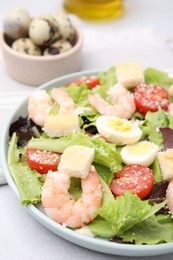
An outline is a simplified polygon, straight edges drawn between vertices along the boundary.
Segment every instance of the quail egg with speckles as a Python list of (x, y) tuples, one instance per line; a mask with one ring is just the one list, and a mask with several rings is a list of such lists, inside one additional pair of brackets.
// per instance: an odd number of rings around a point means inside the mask
[(30, 55), (39, 56), (42, 54), (40, 48), (34, 44), (31, 40), (32, 39), (26, 38), (22, 38), (15, 40), (12, 45), (12, 49), (16, 51), (21, 53)]
[(8, 11), (4, 17), (3, 22), (3, 27), (5, 35), (6, 35), (13, 40), (15, 40), (22, 37), (26, 37), (28, 35), (28, 31), (31, 20), (31, 19), (30, 15), (26, 9), (20, 6), (16, 6), (14, 7)]
[(39, 17), (35, 17), (31, 22), (29, 28), (29, 36), (30, 38), (36, 45), (41, 46), (46, 46), (52, 43), (53, 41), (58, 39), (62, 37), (61, 36), (59, 30), (54, 22), (52, 17), (47, 15), (48, 16)]
[(68, 16), (64, 13), (55, 13), (54, 15), (53, 13), (53, 18), (57, 27), (58, 28), (59, 28), (60, 33), (63, 39), (65, 39), (71, 42), (73, 42), (73, 41), (75, 37), (75, 31), (72, 23)]
[(53, 43), (53, 44), (46, 48), (43, 54), (45, 56), (51, 55), (55, 55), (66, 52), (67, 51), (71, 49), (72, 47), (71, 43), (63, 39), (62, 39), (60, 40), (59, 40)]

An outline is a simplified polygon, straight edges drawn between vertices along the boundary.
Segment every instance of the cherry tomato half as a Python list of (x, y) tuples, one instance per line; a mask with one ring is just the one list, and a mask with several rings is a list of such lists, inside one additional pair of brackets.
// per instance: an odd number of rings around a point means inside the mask
[(115, 179), (113, 179), (110, 185), (110, 188), (115, 196), (125, 195), (126, 191), (131, 191), (132, 193), (137, 195), (142, 199), (147, 196), (150, 192), (153, 186), (154, 180), (154, 176), (152, 170), (148, 167), (136, 164), (134, 164), (130, 165), (124, 166), (120, 172), (115, 173)]
[(71, 83), (77, 84), (75, 85), (79, 86), (84, 83), (90, 88), (93, 88), (100, 84), (100, 82), (99, 78), (95, 77), (96, 76), (92, 76), (88, 78), (84, 77), (81, 77), (83, 78), (79, 79), (67, 84), (68, 87)]
[(49, 151), (38, 150), (32, 149), (27, 149), (26, 152), (26, 161), (31, 169), (36, 171), (42, 174), (44, 174), (48, 172), (50, 170), (54, 171), (57, 170), (58, 165), (60, 161), (60, 154)]
[(168, 110), (169, 100), (169, 95), (167, 91), (161, 87), (152, 84), (146, 85), (148, 84), (141, 84), (135, 88), (134, 95), (134, 100), (136, 105), (136, 109), (140, 112), (145, 115), (148, 111), (154, 112), (158, 111), (159, 108), (166, 110)]

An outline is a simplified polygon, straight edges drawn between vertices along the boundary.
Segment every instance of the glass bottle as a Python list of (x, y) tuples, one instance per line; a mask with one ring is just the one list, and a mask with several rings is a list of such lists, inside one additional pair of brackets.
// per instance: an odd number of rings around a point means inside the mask
[(64, 0), (63, 5), (65, 10), (69, 13), (75, 14), (81, 18), (91, 20), (104, 20), (111, 19), (117, 17), (118, 17), (122, 14), (123, 10), (123, 6), (122, 1), (124, 0)]

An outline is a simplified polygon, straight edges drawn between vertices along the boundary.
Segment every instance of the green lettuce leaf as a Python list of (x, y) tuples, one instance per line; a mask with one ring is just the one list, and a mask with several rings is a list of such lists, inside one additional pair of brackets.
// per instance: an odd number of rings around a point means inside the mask
[(113, 172), (118, 171), (122, 168), (121, 163), (122, 161), (119, 152), (117, 152), (116, 147), (114, 144), (110, 144), (108, 143), (103, 139), (99, 137), (91, 137), (81, 132), (79, 133), (70, 133), (68, 136), (56, 139), (57, 138), (32, 138), (28, 143), (28, 148), (35, 149), (51, 151), (59, 153), (63, 153), (64, 150), (68, 147), (72, 145), (77, 145), (75, 144), (87, 146), (95, 149), (94, 163), (95, 162), (105, 166), (109, 168)]
[[(96, 236), (107, 238), (109, 238), (114, 237), (116, 233), (115, 232), (113, 225), (109, 222), (100, 216), (97, 216), (94, 220), (87, 225), (87, 226), (91, 231)], [(115, 198), (111, 191), (109, 187), (104, 180), (100, 177), (100, 179), (103, 191), (102, 206), (109, 202), (111, 202), (115, 201)], [(99, 174), (99, 171), (98, 172)], [(97, 213), (98, 215), (98, 212)]]
[(169, 87), (172, 83), (173, 85), (173, 78), (170, 78), (167, 73), (164, 72), (153, 68), (148, 68), (144, 71), (144, 75), (146, 84), (155, 84), (160, 86), (166, 89), (167, 91)]
[(173, 220), (172, 215), (168, 214), (159, 214), (155, 216), (157, 217), (156, 218), (158, 222), (158, 223), (166, 226), (171, 230), (172, 230), (173, 233)]
[(55, 102), (54, 102), (49, 112), (49, 115), (55, 115), (59, 113), (59, 104)]
[[(110, 200), (107, 202), (103, 204), (101, 208), (97, 210), (97, 214), (102, 218), (109, 223), (107, 229), (110, 229), (105, 237), (109, 237), (109, 233), (113, 233), (114, 230), (114, 236), (122, 234), (127, 230), (131, 228), (142, 221), (150, 217), (160, 210), (166, 203), (166, 201), (162, 202), (163, 203), (156, 204), (153, 206), (149, 205), (148, 201), (143, 201), (136, 195), (134, 195), (130, 192), (125, 192), (127, 193), (123, 196), (119, 196), (114, 200)], [(96, 218), (95, 221), (91, 227), (92, 231), (97, 228), (92, 226), (96, 223)], [(100, 222), (100, 230), (102, 230), (101, 224), (106, 223), (103, 221)], [(99, 224), (97, 223), (97, 227), (99, 227)], [(98, 234), (99, 230), (98, 232), (97, 230), (97, 236)]]
[(161, 130), (160, 132), (159, 128), (164, 127), (168, 127), (168, 121), (167, 116), (164, 110), (159, 110), (159, 111), (152, 113), (153, 112), (149, 112), (146, 114), (144, 123), (141, 125), (141, 129), (143, 133), (143, 138), (148, 137), (150, 141), (155, 143), (156, 144), (161, 148), (163, 145), (163, 140)]
[(69, 192), (71, 195), (75, 200), (79, 199), (82, 193), (81, 184), (81, 180), (80, 178), (76, 178), (72, 177), (70, 181), (71, 181)]
[(164, 243), (173, 242), (173, 219), (171, 215), (167, 214), (158, 214), (156, 215), (151, 217), (137, 224), (119, 236), (124, 240), (122, 241), (130, 242), (134, 242), (137, 244), (153, 244)]
[(152, 170), (154, 174), (154, 181), (155, 183), (163, 181), (163, 175), (159, 165), (158, 159), (156, 157), (155, 159), (151, 166), (150, 167)]
[(173, 129), (173, 116), (171, 114), (167, 114), (168, 126), (169, 128)]
[[(102, 206), (106, 203), (110, 201), (114, 201), (115, 199), (115, 198), (111, 191), (109, 187), (109, 185), (107, 185), (105, 181), (100, 177), (100, 181), (102, 186), (103, 193)], [(98, 173), (99, 175), (99, 172)]]
[[(96, 120), (96, 119), (101, 115), (96, 112), (96, 111), (92, 111), (90, 112), (86, 112), (79, 115), (80, 121), (81, 122), (80, 125), (82, 130), (85, 130), (92, 133), (94, 132), (95, 132), (96, 128), (95, 124)], [(92, 131), (93, 129), (93, 132)]]
[(112, 225), (112, 224), (103, 218), (99, 216), (97, 216), (92, 222), (87, 225), (87, 226), (95, 236), (99, 237), (110, 238), (114, 237), (116, 234), (116, 233), (113, 226)]
[(29, 203), (35, 204), (41, 201), (41, 189), (43, 184), (41, 180), (41, 175), (35, 171), (31, 170), (25, 162), (21, 160), (21, 151), (17, 149), (17, 138), (15, 133), (14, 133), (10, 142), (9, 150), (8, 155), (8, 165), (12, 176), (15, 182), (19, 192), (21, 200), (22, 205)]
[(116, 75), (115, 71), (115, 67), (111, 67), (107, 72), (100, 72), (98, 75), (98, 76), (100, 80), (100, 84), (101, 82), (100, 86), (98, 86), (92, 89), (92, 93), (97, 93), (102, 97), (105, 99), (107, 98), (107, 93), (108, 89), (109, 89), (115, 85), (115, 83), (117, 83)]
[(109, 168), (103, 165), (96, 163), (92, 164), (94, 165), (96, 169), (99, 174), (100, 177), (104, 180), (107, 185), (110, 185), (111, 182), (114, 177), (114, 173), (112, 171), (111, 172)]
[(121, 196), (117, 197), (115, 201), (111, 201), (103, 205), (98, 211), (98, 215), (99, 215), (106, 220), (111, 223), (114, 228), (116, 234), (121, 233), (128, 229), (137, 223), (143, 220), (150, 211), (151, 207), (148, 203), (147, 201), (141, 201), (138, 197), (137, 195), (132, 195), (131, 192), (126, 192), (125, 196)]
[(105, 84), (108, 88), (114, 85), (117, 81), (116, 75), (115, 71), (116, 73), (116, 68), (114, 67), (109, 68), (106, 72), (100, 72), (98, 75), (99, 78), (102, 86), (105, 86)]
[(91, 90), (88, 88), (86, 84), (82, 84), (80, 87), (75, 85), (73, 82), (71, 85), (66, 88), (63, 89), (71, 96), (71, 97), (75, 103), (76, 104), (81, 107), (90, 106), (90, 105), (88, 101), (88, 95), (91, 94)]
[(122, 234), (119, 236), (124, 240), (122, 241), (131, 242), (135, 242), (135, 244), (155, 244), (167, 242), (173, 242), (173, 220), (171, 224), (158, 223), (156, 215), (151, 217), (137, 224), (130, 229), (126, 231)]
[(78, 116), (82, 117), (83, 121), (86, 117), (88, 120), (88, 121), (94, 125), (95, 125), (96, 119), (100, 116), (97, 112), (93, 111), (89, 112), (82, 113), (81, 115)]

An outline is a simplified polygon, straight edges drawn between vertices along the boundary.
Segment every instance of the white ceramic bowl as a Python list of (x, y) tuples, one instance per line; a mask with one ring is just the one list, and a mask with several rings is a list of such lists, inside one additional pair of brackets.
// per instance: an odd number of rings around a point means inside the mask
[(80, 28), (74, 26), (76, 33), (76, 42), (72, 49), (64, 53), (56, 55), (48, 56), (33, 56), (20, 53), (15, 51), (8, 45), (6, 41), (3, 33), (0, 34), (0, 40), (2, 51), (7, 72), (12, 78), (22, 83), (29, 85), (38, 86), (44, 83), (60, 76), (75, 72), (79, 70), (82, 61), (81, 56), (82, 47), (83, 43), (83, 34)]
[[(101, 239), (93, 238), (82, 235), (59, 224), (54, 221), (44, 214), (41, 207), (30, 204), (24, 207), (32, 216), (44, 226), (59, 236), (73, 243), (86, 248), (100, 252), (114, 255), (131, 256), (144, 256), (161, 255), (169, 253), (173, 253), (173, 243), (169, 243), (154, 245), (142, 245), (124, 244), (114, 243)], [(9, 136), (8, 136), (10, 124), (16, 120), (17, 120), (19, 116), (27, 116), (27, 99), (22, 103), (18, 107), (6, 121), (4, 127), (3, 132), (1, 136), (1, 147), (0, 154), (3, 171), (5, 175), (7, 181), (9, 185), (17, 196), (20, 197), (15, 183), (11, 175), (8, 167), (7, 158), (8, 149), (9, 141)], [(40, 89), (50, 90), (53, 87), (61, 87), (67, 83), (84, 76), (96, 75), (98, 71), (90, 71), (84, 72), (74, 73), (70, 75), (64, 76), (49, 82), (41, 86)]]

